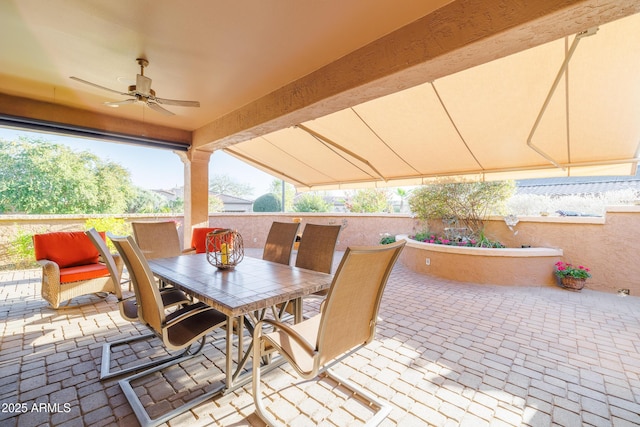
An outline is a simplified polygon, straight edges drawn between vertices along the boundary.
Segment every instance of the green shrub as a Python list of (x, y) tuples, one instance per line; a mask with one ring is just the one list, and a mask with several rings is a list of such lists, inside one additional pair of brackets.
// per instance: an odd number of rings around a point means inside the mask
[(35, 260), (33, 241), (33, 235), (34, 233), (26, 231), (22, 229), (18, 229), (16, 236), (11, 242), (7, 250), (10, 259), (17, 269), (33, 268), (38, 266)]
[(312, 193), (306, 193), (297, 198), (292, 209), (296, 212), (330, 212), (332, 207), (330, 203), (327, 203), (321, 195)]
[(368, 213), (389, 212), (393, 211), (390, 199), (390, 193), (384, 189), (370, 188), (356, 191), (347, 195), (345, 202), (345, 207), (349, 212), (358, 213)]
[[(123, 236), (132, 234), (131, 225), (122, 218), (108, 217), (101, 217), (97, 218), (90, 218), (85, 221), (85, 229), (88, 230), (94, 228), (100, 232), (109, 232), (115, 235)], [(112, 252), (115, 252), (115, 248), (109, 239), (107, 239), (108, 246)]]
[(394, 235), (384, 234), (380, 240), (380, 244), (383, 245), (391, 244), (396, 242), (396, 239)]
[(253, 208), (253, 212), (280, 212), (282, 208), (281, 202), (275, 195), (271, 193), (267, 193), (259, 197), (254, 201)]
[(453, 221), (460, 221), (471, 236), (478, 236), (484, 228), (483, 220), (491, 214), (498, 214), (503, 213), (505, 204), (514, 192), (515, 186), (514, 181), (494, 181), (492, 182), (467, 182), (436, 184), (423, 186), (413, 191), (409, 202), (411, 209), (419, 219), (424, 220), (449, 218)]

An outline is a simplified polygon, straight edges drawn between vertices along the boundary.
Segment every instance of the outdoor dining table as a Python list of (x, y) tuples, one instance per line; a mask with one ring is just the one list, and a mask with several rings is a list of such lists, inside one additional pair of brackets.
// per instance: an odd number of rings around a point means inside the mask
[[(150, 267), (155, 276), (166, 283), (176, 287), (188, 294), (218, 310), (227, 316), (225, 373), (226, 379), (224, 386), (220, 390), (222, 394), (242, 386), (250, 381), (251, 375), (240, 376), (251, 351), (244, 352), (243, 332), (246, 319), (255, 319), (256, 312), (264, 314), (266, 310), (278, 304), (294, 300), (295, 316), (296, 323), (302, 319), (302, 297), (329, 288), (333, 275), (267, 261), (261, 259), (246, 257), (234, 268), (220, 269), (210, 264), (207, 260), (206, 253), (148, 260)], [(238, 336), (237, 354), (237, 368), (233, 370), (233, 332), (235, 328)]]

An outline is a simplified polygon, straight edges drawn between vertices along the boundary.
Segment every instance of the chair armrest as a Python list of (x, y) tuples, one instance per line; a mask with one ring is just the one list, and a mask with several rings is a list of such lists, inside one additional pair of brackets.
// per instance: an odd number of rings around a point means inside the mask
[(40, 260), (37, 260), (38, 264), (42, 266), (42, 274), (41, 295), (43, 299), (50, 303), (53, 308), (57, 309), (59, 305), (60, 279), (60, 270), (59, 266), (56, 262), (49, 260), (44, 259)]
[(262, 324), (268, 324), (272, 325), (275, 329), (280, 329), (290, 337), (306, 351), (308, 355), (312, 357), (316, 351), (315, 347), (311, 344), (289, 325), (275, 320), (269, 319), (263, 319), (255, 326), (254, 333), (254, 341), (262, 335)]
[(179, 309), (166, 315), (165, 324), (161, 327), (165, 328), (169, 327), (176, 322), (180, 322), (187, 318), (192, 316), (200, 312), (211, 310), (215, 310), (213, 308), (202, 302), (199, 302)]
[(60, 269), (59, 265), (55, 262), (50, 260), (43, 259), (35, 261), (42, 267), (43, 271), (43, 276), (47, 276), (49, 279), (54, 278), (59, 282), (60, 273)]

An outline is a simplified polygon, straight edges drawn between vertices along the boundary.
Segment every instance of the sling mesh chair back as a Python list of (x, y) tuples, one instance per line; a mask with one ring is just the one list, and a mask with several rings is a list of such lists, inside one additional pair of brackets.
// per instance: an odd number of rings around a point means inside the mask
[[(134, 365), (119, 370), (111, 371), (111, 349), (118, 346), (127, 345), (137, 341), (148, 339), (156, 335), (153, 333), (129, 337), (118, 341), (110, 342), (106, 342), (103, 346), (100, 375), (100, 380), (105, 380), (117, 376), (158, 365), (183, 355), (180, 355), (157, 359), (150, 362)], [(114, 283), (121, 283), (121, 269), (118, 269), (114, 256), (120, 258), (118, 254), (113, 255), (104, 241), (96, 230), (93, 228), (85, 232), (100, 254), (102, 259), (110, 273)], [(135, 295), (124, 298), (120, 286), (115, 285), (115, 294), (118, 300), (118, 305), (121, 316), (126, 320), (133, 322), (138, 321), (138, 308)], [(167, 309), (181, 305), (187, 304), (191, 301), (184, 293), (177, 289), (173, 288), (165, 288), (160, 291), (164, 308)]]
[[(390, 407), (356, 385), (336, 375), (329, 368), (350, 354), (371, 342), (374, 338), (382, 295), (391, 271), (406, 242), (402, 241), (389, 245), (347, 248), (319, 314), (298, 324), (292, 325), (269, 319), (264, 319), (256, 325), (254, 333), (253, 364), (253, 391), (257, 414), (269, 425), (277, 425), (275, 419), (264, 406), (261, 395), (260, 362), (263, 355), (274, 352), (280, 353), (303, 379), (311, 379), (323, 373), (349, 388), (357, 394), (366, 398), (379, 408), (366, 425), (377, 425), (389, 414)], [(262, 326), (270, 326), (274, 328), (273, 332), (265, 333)]]
[(131, 224), (135, 241), (147, 260), (158, 258), (173, 257), (181, 255), (182, 251), (179, 237), (175, 222), (171, 221), (164, 221), (160, 222), (132, 222)]
[(226, 316), (203, 303), (190, 304), (166, 315), (160, 290), (156, 284), (153, 274), (141, 250), (130, 236), (124, 237), (119, 237), (109, 236), (121, 255), (129, 272), (135, 290), (138, 307), (138, 318), (148, 325), (161, 338), (168, 349), (173, 350), (185, 348), (194, 342), (202, 339), (202, 332), (211, 327), (210, 322), (203, 320), (224, 320), (215, 324), (224, 323)]
[(180, 358), (120, 380), (119, 384), (142, 426), (154, 426), (165, 422), (185, 411), (185, 407), (191, 407), (194, 403), (188, 402), (154, 419), (150, 417), (131, 383), (136, 380), (162, 370), (182, 361), (187, 357), (193, 357), (203, 349), (207, 333), (226, 325), (226, 315), (201, 302), (184, 306), (168, 314), (165, 313), (160, 291), (156, 285), (152, 272), (142, 252), (131, 236), (119, 237), (109, 235), (123, 259), (128, 270), (134, 287), (138, 304), (138, 316), (140, 320), (149, 326), (162, 341), (168, 350), (176, 350), (189, 349), (196, 341), (200, 341), (198, 348), (184, 357)]
[(306, 224), (301, 238), (296, 259), (296, 267), (303, 268), (326, 273), (331, 273), (335, 249), (339, 233), (341, 229), (341, 225), (330, 225)]
[(292, 251), (299, 226), (299, 223), (291, 223), (273, 222), (267, 237), (263, 253), (263, 259), (269, 261), (287, 265), (289, 265), (291, 257)]
[[(296, 267), (327, 273), (331, 273), (332, 269), (334, 255), (338, 237), (341, 229), (341, 225), (330, 225), (306, 224), (302, 234), (296, 258)], [(293, 314), (295, 310), (294, 303), (290, 302), (281, 307), (278, 318), (283, 318), (284, 311)], [(326, 295), (328, 291), (322, 291), (309, 295), (305, 298), (310, 298), (323, 299)], [(300, 307), (300, 312), (302, 311), (302, 307)]]

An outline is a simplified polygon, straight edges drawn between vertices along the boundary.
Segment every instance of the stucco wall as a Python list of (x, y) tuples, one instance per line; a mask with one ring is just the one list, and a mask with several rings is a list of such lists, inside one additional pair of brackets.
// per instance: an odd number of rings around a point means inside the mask
[[(578, 264), (584, 264), (592, 269), (593, 276), (587, 283), (587, 289), (614, 292), (622, 288), (630, 289), (632, 295), (640, 295), (640, 263), (638, 257), (640, 250), (640, 207), (635, 206), (609, 208), (605, 217), (598, 218), (578, 217), (543, 217), (521, 218), (514, 230), (517, 234), (508, 229), (501, 217), (486, 221), (486, 231), (490, 238), (499, 240), (511, 247), (526, 245), (540, 247), (561, 248), (564, 254), (563, 260)], [(305, 223), (330, 224), (344, 225), (339, 238), (338, 250), (343, 250), (350, 245), (361, 245), (376, 244), (383, 233), (398, 234), (413, 234), (423, 226), (415, 219), (405, 215), (381, 214), (298, 214), (223, 213), (209, 215), (209, 225), (237, 229), (243, 236), (246, 247), (262, 248), (272, 221), (290, 222), (295, 218), (302, 218), (302, 227)], [(0, 216), (0, 268), (10, 263), (6, 250), (15, 238), (19, 230), (36, 232), (66, 230), (83, 230), (86, 219), (93, 216)], [(182, 225), (182, 217), (167, 215), (148, 216), (127, 216), (125, 220), (175, 220)], [(443, 225), (437, 221), (430, 225), (435, 231)]]
[(556, 285), (554, 274), (554, 264), (562, 258), (562, 250), (546, 248), (489, 248), (461, 247), (417, 242), (407, 238), (407, 244), (401, 256), (401, 261), (412, 270), (429, 275), (450, 280), (480, 284), (492, 284), (514, 286)]
[[(519, 222), (511, 232), (502, 218), (496, 218), (485, 221), (486, 234), (492, 239), (498, 240), (510, 247), (519, 247), (524, 246), (558, 248), (563, 250), (563, 261), (588, 266), (591, 270), (593, 277), (587, 281), (586, 288), (608, 292), (616, 292), (620, 289), (630, 289), (631, 295), (640, 295), (640, 219), (640, 206), (608, 207), (604, 217), (521, 217)], [(434, 229), (442, 229), (441, 222), (436, 221), (429, 225)]]
[(210, 214), (209, 222), (211, 227), (220, 227), (236, 229), (243, 237), (245, 246), (261, 248), (264, 246), (272, 221), (291, 222), (296, 218), (301, 218), (300, 232), (306, 223), (329, 225), (341, 225), (342, 227), (338, 240), (337, 250), (345, 250), (348, 246), (359, 245), (372, 245), (377, 244), (384, 233), (395, 234), (410, 233), (415, 229), (417, 221), (405, 215), (375, 214), (361, 214), (357, 215), (343, 214), (298, 214), (292, 213), (274, 214), (270, 213), (234, 214)]
[[(213, 227), (222, 227), (238, 230), (243, 237), (245, 247), (254, 248), (263, 248), (272, 221), (292, 222), (294, 218), (301, 218), (301, 232), (306, 223), (325, 224), (338, 224), (342, 226), (337, 247), (338, 250), (345, 250), (348, 245), (370, 245), (377, 244), (384, 233), (395, 234), (415, 232), (417, 221), (405, 215), (381, 214), (346, 215), (342, 214), (313, 214), (233, 213), (210, 214), (209, 225)], [(0, 268), (12, 264), (11, 259), (8, 254), (8, 249), (20, 232), (32, 234), (46, 232), (84, 230), (86, 219), (100, 217), (111, 217), (107, 215), (37, 215), (4, 216), (0, 215)], [(167, 214), (158, 214), (154, 215), (139, 215), (115, 216), (119, 218), (124, 218), (126, 222), (137, 221), (162, 221), (173, 220), (177, 222), (179, 234), (182, 240), (182, 216)]]

